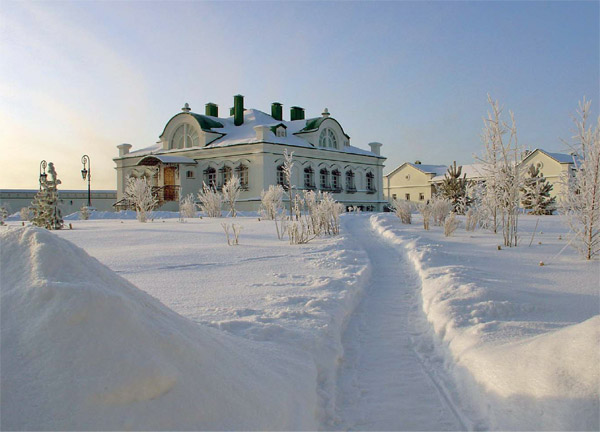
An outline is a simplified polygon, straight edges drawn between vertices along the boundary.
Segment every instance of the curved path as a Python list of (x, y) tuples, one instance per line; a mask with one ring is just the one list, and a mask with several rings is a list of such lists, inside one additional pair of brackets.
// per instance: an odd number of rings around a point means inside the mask
[(359, 240), (367, 252), (372, 268), (372, 275), (361, 302), (351, 317), (343, 337), (344, 357), (338, 371), (336, 403), (336, 428), (348, 430), (464, 430), (466, 427), (444, 384), (452, 381), (444, 377), (443, 361), (434, 354), (431, 332), (421, 308), (419, 292), (420, 286), (419, 280), (403, 253), (389, 244), (371, 229), (368, 215), (358, 215), (344, 218), (344, 228)]

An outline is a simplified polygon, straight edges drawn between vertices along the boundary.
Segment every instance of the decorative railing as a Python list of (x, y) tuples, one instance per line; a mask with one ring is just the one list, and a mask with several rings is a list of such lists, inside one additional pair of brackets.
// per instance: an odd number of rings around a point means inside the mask
[(176, 185), (167, 185), (163, 186), (158, 186), (152, 187), (152, 193), (154, 197), (158, 200), (158, 206), (162, 205), (164, 202), (175, 201), (179, 201), (179, 192), (180, 186)]

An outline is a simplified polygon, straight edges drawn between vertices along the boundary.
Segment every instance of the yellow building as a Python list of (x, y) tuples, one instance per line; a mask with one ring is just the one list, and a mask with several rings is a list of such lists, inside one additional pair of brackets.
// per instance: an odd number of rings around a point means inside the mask
[(570, 173), (574, 168), (574, 160), (572, 155), (559, 153), (553, 153), (540, 149), (536, 149), (527, 155), (520, 163), (521, 172), (525, 173), (530, 165), (534, 165), (540, 169), (540, 175), (546, 178), (553, 187), (552, 191), (550, 192), (551, 196), (557, 197), (563, 193), (564, 186), (561, 179)]
[(418, 161), (414, 163), (405, 163), (383, 177), (384, 185), (384, 196), (390, 203), (394, 199), (402, 199), (417, 202), (425, 202), (431, 198), (434, 188), (433, 178), (446, 172), (448, 166), (440, 165), (423, 165)]

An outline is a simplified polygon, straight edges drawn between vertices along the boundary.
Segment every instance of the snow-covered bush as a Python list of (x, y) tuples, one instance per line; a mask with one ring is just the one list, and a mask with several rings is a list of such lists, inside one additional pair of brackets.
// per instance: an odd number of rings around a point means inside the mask
[(130, 202), (135, 208), (137, 220), (140, 222), (147, 222), (147, 213), (153, 210), (158, 203), (157, 199), (152, 192), (152, 187), (145, 177), (139, 178), (130, 177), (128, 180), (124, 195), (126, 200)]
[(403, 224), (411, 224), (412, 220), (412, 208), (413, 206), (411, 202), (407, 200), (401, 200), (393, 199), (392, 206), (397, 217), (400, 218)]
[(576, 130), (574, 141), (570, 146), (573, 153), (574, 168), (572, 174), (562, 180), (566, 190), (559, 202), (559, 211), (572, 231), (574, 236), (572, 243), (588, 261), (600, 254), (600, 115), (594, 128), (588, 125), (591, 102), (584, 99), (580, 104), (578, 112), (579, 118), (575, 120)]
[[(239, 245), (239, 236), (242, 229), (242, 226), (234, 223), (230, 225), (229, 223), (224, 222), (220, 224), (223, 228), (226, 235), (227, 243), (230, 246), (235, 245)], [(230, 227), (233, 233), (233, 239), (231, 239), (229, 229), (230, 231)]]
[(292, 179), (292, 174), (294, 165), (293, 158), (293, 151), (288, 154), (287, 149), (284, 149), (284, 157), (283, 170), (285, 181), (285, 189), (287, 190), (289, 201), (289, 215), (291, 219), (292, 215), (294, 197)]
[(449, 199), (442, 197), (438, 195), (433, 195), (430, 200), (431, 210), (431, 216), (433, 221), (436, 226), (442, 226), (446, 218), (452, 210), (453, 208), (451, 201)]
[(80, 209), (79, 216), (81, 220), (89, 220), (90, 216), (90, 211), (88, 207), (84, 205)]
[(429, 230), (430, 226), (430, 222), (432, 214), (432, 206), (430, 202), (425, 202), (427, 203), (422, 203), (417, 206), (417, 208), (423, 219), (423, 227), (425, 230)]
[(279, 185), (270, 185), (268, 189), (261, 192), (261, 201), (260, 214), (263, 219), (271, 220), (275, 220), (283, 208), (283, 200), (284, 190), (283, 186)]
[(196, 205), (194, 195), (190, 193), (186, 196), (180, 199), (179, 206), (180, 220), (183, 221), (187, 218), (192, 218), (196, 217)]
[(30, 221), (32, 217), (32, 212), (30, 208), (28, 207), (22, 207), (19, 212), (21, 221)]
[(64, 224), (62, 217), (62, 213), (59, 207), (58, 186), (61, 182), (57, 177), (56, 171), (52, 162), (48, 163), (48, 175), (45, 180), (41, 180), (40, 186), (40, 190), (36, 195), (32, 204), (34, 216), (31, 222), (36, 226), (48, 229), (61, 229)]
[(456, 218), (456, 213), (451, 211), (444, 221), (444, 235), (447, 237), (452, 235), (458, 227), (459, 226), (459, 222)]
[(221, 210), (223, 200), (223, 196), (219, 192), (203, 183), (202, 190), (198, 193), (197, 197), (200, 202), (200, 207), (207, 217), (222, 217)]
[[(517, 132), (514, 114), (510, 111), (511, 125), (501, 119), (502, 109), (497, 101), (493, 101), (488, 94), (488, 101), (492, 109), (484, 121), (484, 127), (482, 135), (482, 140), (484, 144), (484, 151), (482, 156), (477, 158), (481, 163), (486, 186), (484, 196), (484, 201), (492, 217), (494, 231), (496, 233), (500, 218), (505, 246), (516, 246), (518, 239), (518, 215), (520, 192), (522, 184), (522, 178), (518, 165), (521, 153), (517, 143)], [(508, 132), (508, 141), (504, 138)]]
[(241, 183), (239, 177), (234, 174), (223, 186), (222, 192), (223, 194), (223, 199), (228, 205), (230, 209), (230, 214), (232, 217), (236, 217), (236, 212), (235, 205), (240, 193), (241, 189)]

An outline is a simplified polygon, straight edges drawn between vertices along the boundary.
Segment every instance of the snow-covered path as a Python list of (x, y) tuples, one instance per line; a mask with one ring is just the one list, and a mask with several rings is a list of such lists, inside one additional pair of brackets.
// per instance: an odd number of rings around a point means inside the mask
[(443, 374), (442, 361), (433, 354), (431, 334), (420, 305), (419, 294), (419, 281), (410, 265), (401, 253), (385, 241), (370, 228), (369, 216), (345, 217), (344, 227), (366, 250), (371, 266), (371, 279), (365, 290), (364, 297), (350, 318), (347, 329), (343, 335), (344, 357), (338, 373), (336, 413), (337, 417), (336, 428), (351, 430), (458, 430), (466, 428), (449, 395)]

